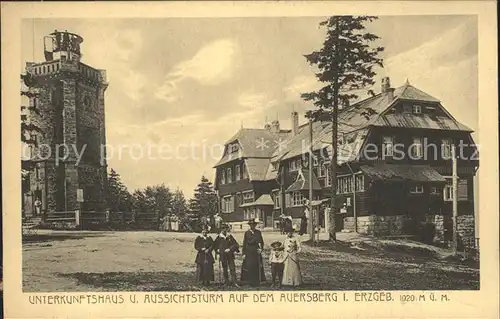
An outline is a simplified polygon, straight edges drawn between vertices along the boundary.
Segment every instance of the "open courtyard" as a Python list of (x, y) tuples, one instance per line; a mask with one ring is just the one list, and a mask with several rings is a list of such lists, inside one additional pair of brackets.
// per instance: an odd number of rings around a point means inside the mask
[[(121, 232), (61, 231), (40, 231), (39, 235), (23, 240), (23, 288), (24, 292), (125, 291), (152, 291), (213, 290), (232, 289), (215, 284), (207, 288), (195, 283), (195, 259), (194, 240), (198, 234), (148, 231)], [(416, 244), (399, 244), (395, 241), (372, 240), (371, 244), (343, 241), (333, 245), (322, 243), (314, 247), (304, 243), (300, 258), (300, 265), (305, 284), (301, 289), (314, 290), (428, 290), (479, 289), (479, 266), (473, 262), (464, 263), (444, 256), (439, 249)], [(267, 282), (262, 289), (269, 289), (271, 276), (268, 262), (269, 245), (272, 241), (285, 239), (279, 232), (263, 232), (265, 244), (264, 256)], [(239, 280), (242, 259), (239, 254), (236, 261), (237, 275)], [(237, 232), (233, 234), (241, 246), (243, 233)], [(214, 266), (216, 282), (219, 278), (219, 268), (217, 262)], [(239, 289), (250, 289), (244, 285)]]

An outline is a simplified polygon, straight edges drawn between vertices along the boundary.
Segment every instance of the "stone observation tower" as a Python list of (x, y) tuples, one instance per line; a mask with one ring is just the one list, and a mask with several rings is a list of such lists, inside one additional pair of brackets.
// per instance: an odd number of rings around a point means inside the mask
[(36, 212), (71, 211), (79, 209), (86, 211), (102, 211), (106, 208), (107, 180), (107, 167), (104, 149), (106, 144), (105, 129), (105, 91), (108, 85), (105, 71), (94, 68), (81, 62), (82, 55), (80, 49), (83, 38), (67, 31), (61, 32), (57, 30), (44, 38), (45, 62), (27, 62), (24, 80), (30, 94), (30, 110), (28, 116), (30, 123), (39, 128), (39, 132), (29, 133), (29, 138), (35, 141), (30, 151), (33, 165), (29, 172), (29, 191), (24, 194), (24, 211), (28, 217)]

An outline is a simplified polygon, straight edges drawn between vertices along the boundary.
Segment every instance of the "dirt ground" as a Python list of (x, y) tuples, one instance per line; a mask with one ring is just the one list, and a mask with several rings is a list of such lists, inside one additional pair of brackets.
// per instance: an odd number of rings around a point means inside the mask
[[(194, 240), (197, 235), (192, 233), (146, 232), (77, 232), (47, 231), (34, 238), (25, 238), (23, 245), (23, 288), (24, 292), (89, 291), (149, 291), (202, 290), (194, 280), (195, 260)], [(418, 251), (411, 251), (386, 245), (375, 246), (342, 244), (331, 245), (325, 243), (314, 247), (304, 244), (300, 257), (300, 265), (305, 284), (301, 289), (317, 290), (430, 290), (479, 289), (479, 266), (475, 264), (467, 264), (443, 259), (429, 253)], [(277, 232), (264, 232), (267, 283), (263, 286), (269, 288), (270, 274), (270, 267), (267, 263), (268, 245), (275, 240), (281, 240), (285, 237)], [(237, 256), (236, 266), (238, 278), (241, 270), (241, 256)], [(215, 290), (230, 289), (214, 285), (205, 289)], [(241, 245), (243, 233), (233, 233)], [(218, 263), (215, 267), (216, 282), (219, 276)], [(250, 289), (244, 286), (238, 289)]]

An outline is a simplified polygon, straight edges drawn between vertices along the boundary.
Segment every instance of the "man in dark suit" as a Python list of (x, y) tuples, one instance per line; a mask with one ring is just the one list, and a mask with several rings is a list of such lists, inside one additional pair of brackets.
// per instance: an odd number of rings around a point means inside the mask
[[(214, 244), (214, 248), (216, 252), (216, 257), (219, 256), (219, 262), (223, 268), (224, 280), (225, 285), (236, 285), (235, 253), (239, 251), (239, 245), (233, 236), (229, 232), (229, 225), (225, 224), (221, 226), (221, 232), (216, 238)], [(229, 272), (231, 277), (229, 279)]]
[(257, 222), (254, 220), (250, 220), (249, 223), (250, 229), (245, 232), (244, 237), (242, 250), (243, 258), (243, 263), (242, 267), (241, 280), (247, 282), (252, 286), (259, 286), (261, 282), (265, 282), (265, 276), (262, 257), (262, 252), (264, 245), (262, 234), (259, 230), (256, 229)]

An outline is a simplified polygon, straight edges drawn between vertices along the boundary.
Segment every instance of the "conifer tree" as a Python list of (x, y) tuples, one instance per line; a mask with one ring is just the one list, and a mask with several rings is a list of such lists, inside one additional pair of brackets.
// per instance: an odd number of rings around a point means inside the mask
[(368, 89), (376, 83), (374, 78), (376, 74), (373, 69), (377, 66), (383, 66), (379, 53), (383, 52), (384, 48), (379, 46), (372, 46), (373, 42), (380, 37), (366, 31), (366, 24), (378, 19), (373, 16), (333, 16), (322, 22), (320, 26), (326, 28), (326, 38), (321, 49), (304, 56), (308, 62), (317, 69), (316, 79), (325, 85), (317, 91), (301, 94), (302, 98), (306, 101), (312, 101), (316, 109), (308, 112), (305, 116), (313, 120), (330, 121), (332, 125), (332, 134), (331, 183), (331, 199), (329, 236), (331, 241), (336, 241), (336, 221), (335, 217), (339, 208), (335, 199), (337, 191), (337, 174), (338, 114), (340, 108), (349, 106), (351, 101), (358, 98), (357, 92), (367, 89), (369, 94), (374, 95), (373, 91)]
[(212, 220), (214, 215), (217, 213), (217, 196), (214, 190), (212, 183), (203, 175), (200, 182), (194, 191), (194, 197), (189, 200), (189, 223), (192, 229), (198, 229), (207, 219)]

